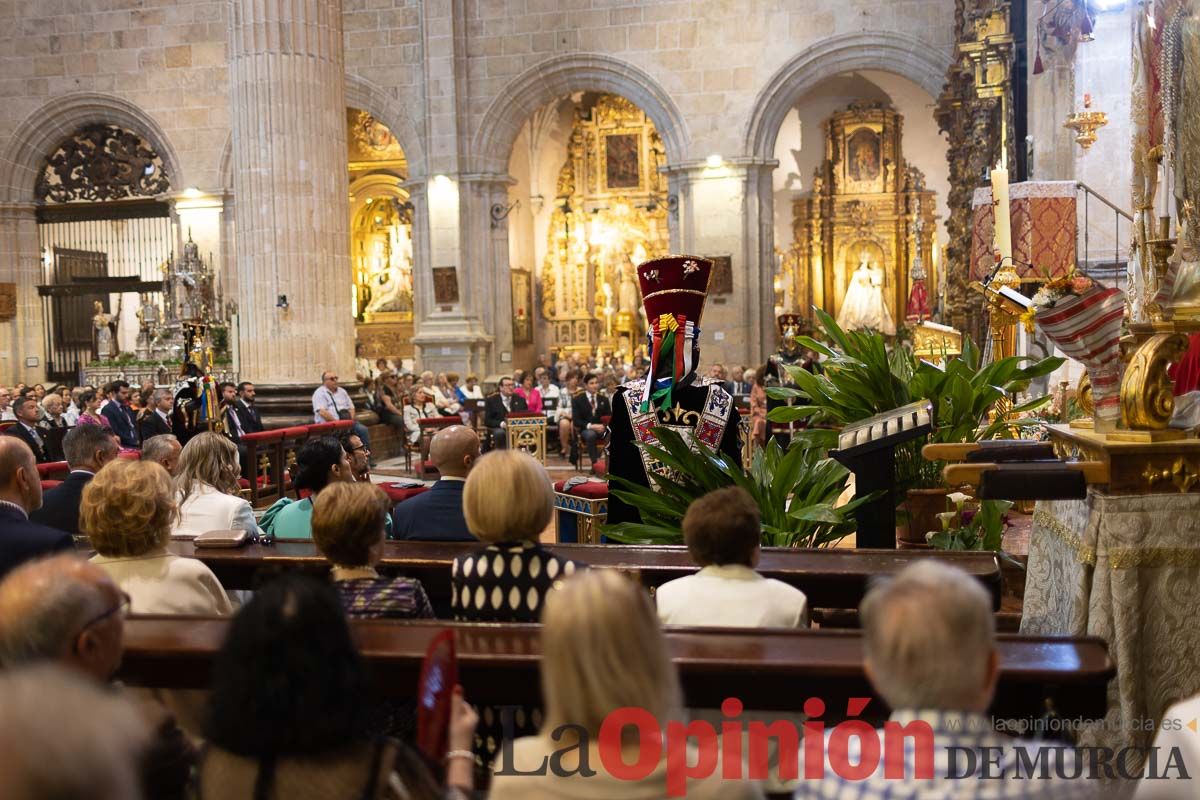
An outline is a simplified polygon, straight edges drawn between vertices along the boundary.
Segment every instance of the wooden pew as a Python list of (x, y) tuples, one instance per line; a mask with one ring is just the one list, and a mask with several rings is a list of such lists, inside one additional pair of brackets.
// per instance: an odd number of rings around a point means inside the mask
[[(847, 698), (872, 696), (862, 668), (862, 634), (852, 631), (729, 630), (667, 627), (668, 650), (679, 671), (688, 707), (717, 708), (726, 697), (737, 696), (748, 709), (800, 711), (807, 697), (820, 697), (826, 704), (825, 720), (834, 721), (845, 715)], [(527, 624), (479, 624), (414, 621), (352, 620), (353, 633), (381, 695), (409, 696), (417, 684), (422, 660), (432, 636), (449, 627), (456, 631), (461, 682), (471, 703), (540, 705), (540, 626)], [(999, 635), (1000, 672), (993, 713), (1007, 719), (1039, 719), (1049, 706), (1064, 718), (1098, 719), (1105, 714), (1107, 683), (1116, 672), (1101, 638), (1022, 637)], [(131, 617), (125, 624), (125, 655), (119, 677), (129, 685), (156, 688), (203, 688), (209, 685), (212, 659), (224, 640), (229, 622), (225, 618)], [(876, 697), (862, 717), (878, 722), (888, 711)]]
[[(801, 589), (807, 595), (810, 608), (857, 609), (872, 577), (893, 574), (917, 559), (934, 557), (961, 568), (981, 581), (991, 594), (994, 609), (999, 610), (1002, 585), (1000, 566), (994, 554), (986, 552), (763, 548), (757, 571)], [(199, 558), (212, 569), (226, 589), (251, 589), (272, 575), (285, 570), (301, 570), (313, 574), (326, 574), (329, 566), (311, 541), (280, 541), (270, 546), (255, 545), (235, 550), (209, 549), (196, 550), (188, 540), (172, 541), (169, 548), (177, 554)], [(697, 571), (684, 547), (560, 544), (551, 546), (557, 554), (598, 567), (614, 568), (637, 573), (645, 586), (652, 589), (668, 581)], [(382, 569), (420, 579), (435, 606), (449, 607), (451, 563), (455, 557), (480, 547), (476, 542), (385, 542)]]

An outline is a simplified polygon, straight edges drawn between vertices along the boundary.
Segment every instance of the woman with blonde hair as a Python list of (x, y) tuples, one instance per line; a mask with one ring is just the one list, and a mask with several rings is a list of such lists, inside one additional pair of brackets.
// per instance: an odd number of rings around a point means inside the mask
[(176, 482), (179, 519), (172, 532), (174, 536), (193, 537), (212, 530), (244, 530), (254, 535), (259, 532), (250, 502), (239, 496), (239, 479), (241, 471), (237, 447), (232, 441), (214, 432), (206, 431), (191, 438), (180, 452)]
[(452, 607), (456, 619), (474, 621), (537, 622), (541, 614), (543, 599), (556, 580), (574, 573), (582, 564), (557, 556), (539, 543), (540, 536), (552, 519), (554, 497), (553, 488), (544, 467), (528, 454), (518, 450), (497, 450), (482, 456), (471, 469), (463, 489), (463, 512), (469, 532), (487, 545), (471, 553), (457, 557), (452, 566)]
[(157, 463), (116, 459), (95, 475), (83, 491), (79, 525), (98, 553), (90, 560), (104, 570), (130, 599), (130, 611), (139, 614), (229, 614), (233, 611), (228, 596), (211, 570), (199, 560), (186, 558), (170, 553), (166, 548), (178, 511), (171, 479), (164, 468)]
[[(677, 675), (648, 594), (636, 583), (612, 570), (589, 570), (563, 582), (548, 595), (543, 616), (541, 669), (544, 720), (538, 735), (516, 740), (511, 750), (511, 763), (497, 762), (489, 796), (492, 800), (591, 797), (660, 798), (668, 796), (665, 748), (662, 760), (641, 780), (624, 780), (607, 773), (598, 745), (599, 731), (607, 716), (621, 707), (647, 711), (664, 728), (669, 721), (682, 719), (682, 697)], [(719, 762), (709, 778), (687, 782), (687, 798), (757, 798), (762, 796), (755, 784), (722, 779)], [(639, 761), (639, 740), (630, 725), (622, 742), (622, 761), (629, 765)], [(596, 773), (582, 778), (579, 773), (580, 730), (587, 733), (588, 764)], [(535, 770), (552, 753), (562, 753), (561, 770)], [(697, 762), (694, 753), (688, 763)]]

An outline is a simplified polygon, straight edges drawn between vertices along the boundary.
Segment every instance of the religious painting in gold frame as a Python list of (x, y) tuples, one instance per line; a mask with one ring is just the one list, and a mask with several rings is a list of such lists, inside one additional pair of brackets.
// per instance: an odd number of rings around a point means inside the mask
[(459, 302), (459, 291), (455, 266), (445, 266), (432, 268), (434, 295), (434, 303), (443, 310), (447, 310)]
[(532, 293), (532, 273), (528, 270), (514, 267), (511, 271), (511, 286), (513, 317), (513, 344), (531, 344), (533, 340), (532, 329), (533, 300)]
[(605, 185), (608, 190), (640, 188), (641, 183), (640, 166), (640, 136), (630, 133), (605, 135)]

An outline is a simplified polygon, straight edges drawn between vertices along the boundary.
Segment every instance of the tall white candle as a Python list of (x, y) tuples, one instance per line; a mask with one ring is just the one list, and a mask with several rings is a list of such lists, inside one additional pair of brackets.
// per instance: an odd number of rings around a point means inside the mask
[(1008, 170), (1002, 167), (996, 167), (991, 172), (992, 193), (994, 205), (994, 248), (1000, 252), (1003, 264), (1012, 264), (1012, 242), (1009, 197), (1009, 183)]

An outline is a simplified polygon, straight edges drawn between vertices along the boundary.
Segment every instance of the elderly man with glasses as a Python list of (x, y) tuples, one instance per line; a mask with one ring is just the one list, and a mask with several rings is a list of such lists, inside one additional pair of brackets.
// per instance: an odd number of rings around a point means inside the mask
[[(103, 570), (68, 553), (26, 563), (9, 574), (0, 584), (0, 665), (6, 670), (39, 663), (53, 663), (119, 691), (111, 682), (121, 662), (125, 619), (130, 609), (130, 599)], [(135, 701), (155, 735), (140, 762), (144, 797), (184, 798), (190, 771), (197, 754), (167, 710), (156, 704)]]
[[(322, 384), (313, 392), (312, 405), (314, 416), (314, 423), (330, 422), (340, 420), (355, 420), (355, 408), (349, 393), (339, 385), (338, 373), (326, 370), (321, 376)], [(350, 430), (362, 440), (363, 444), (369, 448), (369, 435), (365, 426), (355, 421)]]

